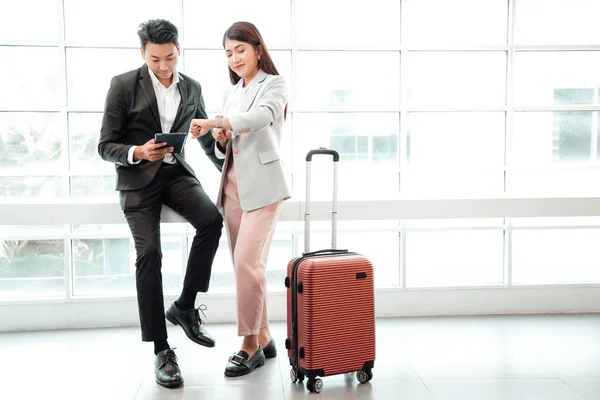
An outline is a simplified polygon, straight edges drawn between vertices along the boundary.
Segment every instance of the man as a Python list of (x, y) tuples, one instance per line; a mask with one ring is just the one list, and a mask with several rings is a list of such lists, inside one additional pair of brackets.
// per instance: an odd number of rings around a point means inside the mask
[[(213, 348), (215, 341), (206, 330), (195, 306), (196, 293), (208, 291), (212, 265), (221, 234), (223, 220), (216, 207), (205, 193), (190, 166), (185, 162), (183, 153), (172, 153), (173, 147), (164, 147), (164, 143), (154, 143), (154, 133), (188, 132), (192, 118), (206, 118), (200, 84), (189, 77), (176, 71), (180, 51), (177, 28), (169, 21), (158, 19), (141, 23), (138, 33), (141, 43), (141, 53), (145, 63), (141, 68), (113, 77), (106, 99), (98, 150), (103, 159), (116, 164), (117, 180), (116, 188), (120, 193), (120, 203), (132, 233), (136, 251), (136, 288), (143, 341), (154, 341), (156, 382), (165, 387), (176, 387), (184, 382), (177, 362), (177, 358), (167, 341), (161, 270), (160, 217), (163, 203), (185, 218), (196, 230), (189, 257), (181, 295), (165, 314), (170, 322), (181, 326), (188, 338), (201, 345)], [(197, 139), (207, 155), (220, 172), (223, 162), (214, 155), (215, 142), (211, 134), (199, 137), (192, 133), (192, 138)]]

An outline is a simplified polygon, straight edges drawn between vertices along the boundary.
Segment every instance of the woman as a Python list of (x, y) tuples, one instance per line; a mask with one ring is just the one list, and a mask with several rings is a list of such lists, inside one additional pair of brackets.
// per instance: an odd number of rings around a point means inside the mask
[(260, 33), (253, 24), (246, 22), (236, 22), (224, 33), (223, 44), (226, 54), (232, 86), (224, 96), (223, 115), (210, 119), (196, 119), (191, 122), (191, 134), (202, 135), (213, 129), (217, 156), (225, 159), (217, 204), (224, 217), (236, 279), (238, 335), (243, 337), (241, 349), (230, 358), (225, 370), (225, 376), (239, 376), (247, 374), (265, 363), (265, 358), (276, 357), (275, 343), (270, 334), (266, 310), (266, 299), (267, 295), (265, 274), (270, 246), (283, 201), (291, 197), (280, 156), (280, 145), (287, 109), (287, 85), (275, 67)]

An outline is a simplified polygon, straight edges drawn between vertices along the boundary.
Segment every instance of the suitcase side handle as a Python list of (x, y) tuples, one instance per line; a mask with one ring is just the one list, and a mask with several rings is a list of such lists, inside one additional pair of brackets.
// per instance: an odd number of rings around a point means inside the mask
[(321, 148), (309, 151), (306, 157), (306, 190), (305, 213), (304, 217), (305, 225), (304, 244), (305, 242), (305, 253), (309, 253), (310, 249), (310, 198), (311, 176), (311, 163), (313, 155), (319, 154), (331, 155), (333, 158), (333, 189), (332, 212), (332, 235), (331, 248), (334, 249), (337, 247), (337, 205), (338, 201), (337, 197), (338, 187), (338, 173), (339, 155), (337, 151), (321, 147)]

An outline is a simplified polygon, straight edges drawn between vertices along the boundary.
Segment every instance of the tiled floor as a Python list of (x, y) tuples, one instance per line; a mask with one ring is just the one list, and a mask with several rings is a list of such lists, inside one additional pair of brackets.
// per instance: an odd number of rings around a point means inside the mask
[(278, 341), (279, 356), (248, 376), (239, 378), (225, 378), (223, 372), (228, 356), (236, 350), (240, 342), (235, 336), (235, 325), (210, 325), (209, 330), (218, 341), (214, 349), (200, 347), (189, 341), (178, 327), (169, 326), (170, 344), (176, 347), (186, 385), (176, 389), (165, 389), (154, 383), (152, 345), (140, 342), (139, 328), (129, 328), (0, 334), (0, 399), (75, 399), (79, 400), (186, 399), (295, 399), (310, 398), (335, 399), (475, 400), (600, 400), (600, 315), (556, 315), (544, 316), (414, 318), (379, 319), (377, 323), (377, 355), (373, 381), (360, 385), (353, 375), (325, 377), (323, 391), (319, 394), (309, 394), (304, 385), (291, 383), (289, 379), (289, 365), (283, 345), (285, 326), (282, 322), (272, 324), (273, 334)]

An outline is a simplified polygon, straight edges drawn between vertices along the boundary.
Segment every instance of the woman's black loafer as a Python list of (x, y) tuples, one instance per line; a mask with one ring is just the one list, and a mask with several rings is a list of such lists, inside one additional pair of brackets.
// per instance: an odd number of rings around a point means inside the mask
[(269, 343), (265, 346), (263, 351), (264, 353), (265, 358), (268, 359), (273, 358), (277, 356), (277, 351), (276, 347), (275, 340), (272, 338)]
[(225, 370), (225, 376), (230, 377), (237, 377), (245, 375), (251, 372), (256, 368), (265, 365), (265, 355), (262, 348), (260, 345), (258, 351), (249, 360), (246, 352), (241, 350), (237, 353), (231, 356)]

